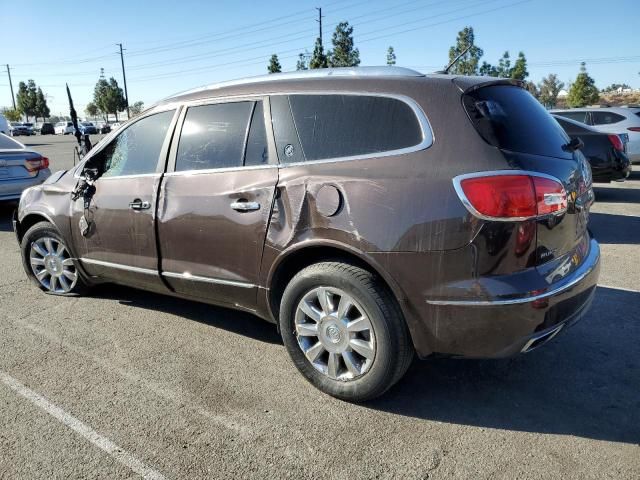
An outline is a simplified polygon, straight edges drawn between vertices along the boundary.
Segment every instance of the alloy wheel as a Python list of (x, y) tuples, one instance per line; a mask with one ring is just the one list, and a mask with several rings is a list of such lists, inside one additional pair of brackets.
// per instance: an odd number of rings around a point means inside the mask
[(365, 311), (354, 298), (342, 290), (334, 287), (317, 287), (304, 295), (297, 307), (295, 317), (295, 333), (298, 344), (313, 367), (334, 380), (348, 381), (364, 375), (371, 367), (375, 358), (376, 342), (373, 326)]
[(54, 293), (69, 293), (73, 288), (77, 281), (77, 272), (74, 264), (66, 248), (62, 242), (55, 238), (44, 236), (32, 242), (30, 250), (29, 259), (32, 270), (36, 278), (43, 287), (47, 290)]

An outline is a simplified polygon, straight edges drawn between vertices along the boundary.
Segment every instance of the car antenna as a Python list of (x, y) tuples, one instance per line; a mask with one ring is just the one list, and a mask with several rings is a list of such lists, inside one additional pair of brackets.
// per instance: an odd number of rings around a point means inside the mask
[(444, 70), (437, 71), (434, 73), (439, 74), (448, 74), (449, 71), (460, 59), (463, 56), (471, 49), (473, 45), (469, 45), (447, 65), (444, 69)]

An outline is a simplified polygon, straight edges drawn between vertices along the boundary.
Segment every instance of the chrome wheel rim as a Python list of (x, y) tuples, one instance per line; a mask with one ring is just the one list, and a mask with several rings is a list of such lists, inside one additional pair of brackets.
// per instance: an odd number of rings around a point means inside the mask
[(313, 367), (320, 372), (334, 380), (349, 381), (366, 374), (372, 366), (376, 351), (376, 341), (373, 327), (367, 314), (357, 301), (341, 289), (330, 287), (318, 287), (305, 294), (298, 304), (295, 315), (295, 335), (299, 346)]
[(64, 244), (55, 238), (51, 237), (42, 237), (32, 242), (30, 250), (30, 264), (33, 272), (36, 278), (43, 287), (51, 292), (58, 293), (67, 293), (71, 291), (77, 282), (77, 272), (74, 264)]

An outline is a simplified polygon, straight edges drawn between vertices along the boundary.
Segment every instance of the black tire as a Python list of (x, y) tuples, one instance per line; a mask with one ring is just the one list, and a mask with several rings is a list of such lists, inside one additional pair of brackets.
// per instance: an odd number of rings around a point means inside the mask
[(39, 288), (47, 293), (54, 295), (70, 296), (81, 295), (87, 292), (88, 286), (80, 273), (76, 259), (70, 257), (73, 264), (73, 269), (76, 274), (76, 280), (68, 284), (72, 287), (67, 291), (53, 291), (48, 288), (38, 279), (30, 262), (31, 249), (33, 244), (40, 239), (47, 237), (52, 238), (64, 246), (67, 253), (69, 251), (64, 240), (57, 230), (54, 225), (46, 221), (42, 221), (37, 223), (27, 230), (22, 239), (21, 244), (21, 250), (23, 267), (29, 279)]
[[(405, 373), (413, 360), (414, 351), (405, 321), (394, 297), (376, 275), (362, 268), (342, 262), (322, 262), (306, 267), (293, 277), (285, 289), (281, 302), (279, 321), (283, 341), (294, 364), (307, 380), (320, 390), (334, 397), (351, 402), (363, 402), (381, 395), (399, 380)], [(326, 374), (316, 369), (307, 358), (299, 344), (295, 330), (295, 318), (297, 307), (302, 298), (314, 289), (322, 286), (332, 288), (340, 289), (357, 301), (364, 310), (372, 325), (375, 335), (375, 356), (368, 370), (362, 375), (345, 381), (331, 378)]]

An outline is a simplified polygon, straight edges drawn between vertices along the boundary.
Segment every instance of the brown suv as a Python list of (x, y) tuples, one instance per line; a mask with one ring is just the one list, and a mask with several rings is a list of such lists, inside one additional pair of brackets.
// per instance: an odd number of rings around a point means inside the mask
[(599, 270), (599, 247), (587, 231), (588, 210), (593, 200), (590, 169), (581, 152), (540, 104), (515, 81), (423, 74), (401, 68), (357, 68), (266, 76), (193, 90), (162, 101), (105, 138), (73, 171), (55, 173), (46, 183), (23, 193), (15, 223), (26, 273), (42, 290), (58, 294), (76, 294), (99, 282), (112, 282), (243, 310), (278, 324), (285, 345), (301, 374), (326, 393), (356, 402), (379, 395), (401, 378), (416, 352), (422, 358), (435, 353), (463, 357), (498, 357), (533, 350), (580, 317), (592, 301)]

